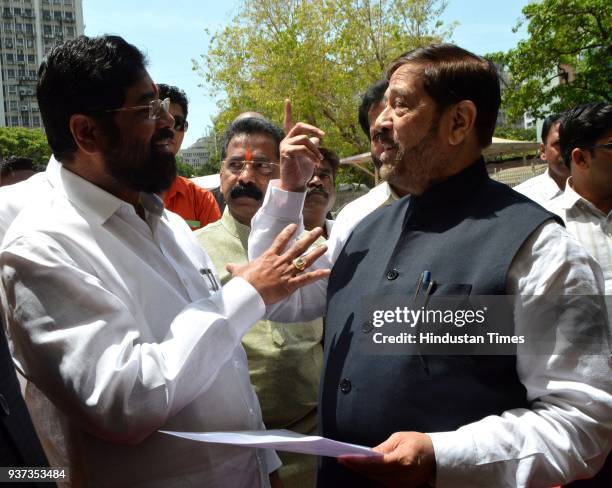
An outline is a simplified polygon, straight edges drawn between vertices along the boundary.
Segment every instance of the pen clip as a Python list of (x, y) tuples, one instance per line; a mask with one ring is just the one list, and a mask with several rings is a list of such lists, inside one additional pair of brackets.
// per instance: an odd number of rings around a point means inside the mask
[(432, 292), (435, 285), (435, 283), (432, 279), (431, 281), (429, 281), (426, 291), (425, 298), (423, 306), (423, 308), (426, 308), (430, 298)]

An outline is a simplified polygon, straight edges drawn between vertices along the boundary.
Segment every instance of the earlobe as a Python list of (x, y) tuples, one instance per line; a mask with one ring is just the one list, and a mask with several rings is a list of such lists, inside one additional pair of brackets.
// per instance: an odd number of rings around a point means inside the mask
[(449, 143), (455, 146), (461, 144), (471, 132), (474, 127), (477, 111), (477, 110), (473, 102), (469, 100), (463, 100), (455, 105), (451, 110), (450, 117)]
[(81, 114), (75, 114), (71, 116), (69, 126), (73, 137), (78, 148), (84, 152), (89, 154), (97, 152), (100, 150), (99, 131), (98, 132), (96, 122), (89, 116)]

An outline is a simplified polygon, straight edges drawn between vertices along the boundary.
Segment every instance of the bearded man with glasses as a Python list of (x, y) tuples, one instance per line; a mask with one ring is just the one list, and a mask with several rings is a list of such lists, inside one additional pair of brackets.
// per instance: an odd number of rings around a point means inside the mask
[(13, 361), (28, 382), (25, 397), (50, 465), (69, 468), (70, 486), (157, 487), (181, 486), (232, 487), (267, 487), (279, 479), (274, 474), (280, 464), (275, 452), (190, 442), (159, 431), (263, 430), (259, 402), (250, 384), (246, 356), (240, 338), (264, 315), (266, 306), (285, 296), (299, 286), (327, 274), (300, 271), (322, 253), (317, 249), (301, 257), (321, 232), (315, 232), (283, 252), (293, 230), (290, 226), (266, 259), (229, 267), (236, 277), (220, 288), (217, 270), (182, 219), (166, 209), (157, 194), (169, 188), (177, 174), (172, 144), (175, 121), (146, 70), (144, 56), (136, 47), (117, 36), (80, 37), (53, 48), (40, 65), (37, 97), (49, 144), (57, 160), (46, 172), (46, 190), (19, 213), (6, 234), (0, 252), (0, 307)]
[[(160, 197), (164, 200), (164, 205), (166, 209), (178, 214), (185, 220), (192, 230), (196, 230), (218, 220), (221, 216), (219, 207), (212, 193), (182, 176), (177, 176), (172, 185), (167, 191), (160, 193)], [(177, 87), (160, 83), (158, 85), (160, 99), (166, 99), (170, 102), (168, 109), (174, 118), (174, 126), (170, 129), (174, 135), (168, 145), (175, 156), (181, 148), (185, 133), (188, 128), (187, 116), (188, 112), (188, 101), (185, 92)]]

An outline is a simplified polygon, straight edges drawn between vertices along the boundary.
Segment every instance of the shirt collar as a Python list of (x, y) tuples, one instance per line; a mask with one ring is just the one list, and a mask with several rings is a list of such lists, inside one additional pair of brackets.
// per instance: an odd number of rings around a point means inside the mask
[(563, 189), (559, 189), (559, 187), (556, 182), (551, 176), (548, 169), (546, 169), (541, 180), (537, 183), (541, 186), (541, 191), (545, 199), (549, 200), (563, 193)]
[[(64, 194), (71, 203), (90, 218), (98, 225), (104, 224), (122, 206), (133, 208), (130, 204), (109, 193), (92, 183), (67, 169), (52, 156), (46, 170), (47, 177), (52, 186)], [(163, 211), (163, 203), (157, 195), (140, 193), (140, 202), (146, 210), (159, 217)]]
[(565, 210), (569, 210), (574, 207), (580, 205), (586, 207), (591, 211), (601, 216), (606, 216), (603, 212), (590, 202), (575, 191), (572, 186), (572, 177), (570, 176), (566, 183), (565, 190), (560, 200), (560, 206)]
[(250, 227), (243, 224), (238, 221), (232, 216), (228, 206), (226, 206), (221, 219), (221, 223), (226, 229), (230, 234), (239, 239), (245, 248), (247, 248), (249, 233), (250, 235)]

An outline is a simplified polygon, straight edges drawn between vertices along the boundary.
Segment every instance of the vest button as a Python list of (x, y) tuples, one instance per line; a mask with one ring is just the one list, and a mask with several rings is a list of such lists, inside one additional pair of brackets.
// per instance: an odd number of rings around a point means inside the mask
[(371, 320), (366, 320), (368, 321), (363, 322), (362, 327), (362, 332), (367, 334), (373, 330), (373, 325)]
[(399, 273), (397, 269), (393, 269), (389, 271), (388, 271), (386, 276), (388, 280), (395, 280), (399, 275)]
[(9, 416), (10, 412), (9, 406), (7, 401), (4, 396), (0, 393), (0, 410), (2, 413), (2, 415), (6, 417)]
[(348, 394), (351, 390), (352, 389), (352, 385), (350, 381), (346, 378), (345, 378), (341, 380), (340, 385), (340, 389), (344, 394)]

